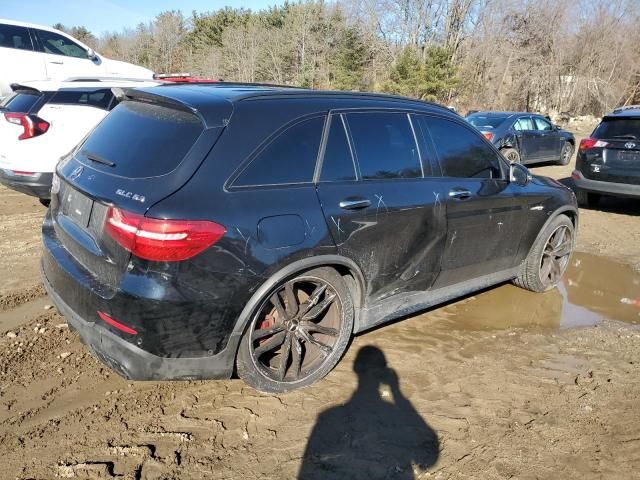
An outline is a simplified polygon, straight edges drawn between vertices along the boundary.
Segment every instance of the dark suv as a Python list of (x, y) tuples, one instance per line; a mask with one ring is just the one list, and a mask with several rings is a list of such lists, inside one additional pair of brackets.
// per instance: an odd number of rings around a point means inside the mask
[(578, 200), (581, 205), (590, 206), (596, 206), (602, 195), (640, 198), (640, 106), (629, 106), (616, 109), (611, 113), (605, 116), (589, 137), (582, 140), (580, 144), (576, 160), (576, 167), (572, 175), (576, 187)]
[(163, 86), (129, 91), (127, 98), (102, 121), (88, 138), (59, 163), (44, 226), (43, 281), (52, 298), (97, 357), (130, 379), (230, 378), (234, 370), (250, 385), (264, 391), (277, 392), (305, 386), (327, 374), (343, 355), (352, 334), (509, 279), (525, 288), (540, 292), (554, 287), (563, 273), (574, 245), (578, 211), (571, 191), (556, 181), (531, 175), (523, 165), (509, 166), (497, 150), (459, 116), (438, 105), (391, 96), (228, 84)]

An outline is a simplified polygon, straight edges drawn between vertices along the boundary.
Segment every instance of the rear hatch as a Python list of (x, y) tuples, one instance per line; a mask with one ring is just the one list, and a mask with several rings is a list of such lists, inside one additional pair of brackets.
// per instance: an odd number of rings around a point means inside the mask
[(104, 297), (108, 296), (118, 284), (127, 267), (131, 254), (107, 232), (105, 225), (111, 208), (137, 215), (144, 215), (154, 204), (170, 195), (183, 186), (198, 168), (219, 137), (231, 114), (231, 104), (223, 100), (218, 101), (215, 108), (209, 108), (205, 116), (194, 106), (177, 98), (167, 97), (143, 90), (127, 92), (126, 99), (111, 112), (80, 145), (59, 163), (52, 187), (51, 219), (57, 240), (69, 253), (97, 282)]
[(593, 138), (599, 140), (597, 147), (586, 151), (586, 160), (589, 165), (584, 173), (588, 178), (619, 183), (634, 184), (640, 184), (640, 117), (621, 116), (619, 117), (605, 117), (601, 123), (594, 132)]

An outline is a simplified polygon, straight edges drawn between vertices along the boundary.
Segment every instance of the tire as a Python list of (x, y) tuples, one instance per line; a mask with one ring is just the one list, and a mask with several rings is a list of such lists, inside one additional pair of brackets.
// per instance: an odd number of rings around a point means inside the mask
[(517, 276), (513, 283), (521, 288), (536, 292), (543, 292), (554, 288), (559, 282), (567, 267), (575, 245), (575, 231), (573, 223), (566, 215), (560, 214), (551, 221), (542, 231), (534, 243)]
[[(339, 361), (346, 349), (353, 329), (354, 309), (351, 293), (343, 278), (331, 267), (321, 267), (300, 273), (281, 282), (261, 299), (241, 340), (236, 360), (237, 372), (241, 379), (257, 390), (268, 393), (281, 393), (309, 386), (327, 375)], [(283, 367), (282, 356), (287, 359)]]
[(576, 189), (576, 198), (579, 206), (588, 207), (594, 207), (598, 205), (602, 196), (600, 194), (588, 192), (584, 190), (580, 189)]
[(519, 153), (516, 149), (512, 148), (503, 148), (501, 151), (502, 154), (506, 159), (509, 163), (521, 163), (521, 158)]
[(561, 152), (560, 159), (557, 163), (559, 165), (565, 166), (569, 164), (572, 158), (574, 150), (574, 146), (569, 142), (565, 142), (562, 148)]

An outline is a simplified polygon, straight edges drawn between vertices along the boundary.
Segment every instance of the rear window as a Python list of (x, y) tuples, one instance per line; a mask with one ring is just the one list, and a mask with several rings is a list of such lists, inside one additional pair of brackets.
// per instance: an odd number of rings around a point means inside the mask
[(114, 109), (96, 128), (81, 147), (81, 152), (84, 157), (91, 156), (116, 165), (110, 166), (95, 162), (86, 161), (94, 168), (117, 175), (132, 178), (139, 178), (163, 175), (172, 171), (180, 164), (203, 130), (200, 120), (193, 114), (167, 107), (139, 102), (124, 102)]
[(604, 118), (603, 120), (594, 132), (593, 137), (600, 139), (612, 139), (616, 138), (625, 139), (640, 139), (640, 118)]
[(473, 114), (466, 119), (469, 123), (477, 128), (482, 129), (494, 129), (500, 126), (508, 117), (506, 116), (487, 115), (483, 115)]
[(110, 89), (103, 89), (95, 91), (86, 91), (70, 90), (57, 92), (53, 98), (47, 103), (52, 104), (81, 105), (89, 106), (105, 110), (108, 110), (114, 97), (114, 96)]
[(0, 110), (19, 113), (30, 113), (31, 110), (42, 96), (42, 94), (37, 92), (16, 92), (4, 99), (0, 104)]

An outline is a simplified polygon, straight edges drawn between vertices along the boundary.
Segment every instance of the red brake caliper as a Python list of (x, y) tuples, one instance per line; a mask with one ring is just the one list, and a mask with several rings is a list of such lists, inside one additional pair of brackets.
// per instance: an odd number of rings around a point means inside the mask
[[(269, 315), (266, 315), (264, 320), (260, 322), (259, 326), (258, 324), (258, 329), (268, 329), (272, 327), (275, 323), (275, 319), (272, 314), (267, 314)], [(269, 337), (258, 340), (259, 344), (261, 344), (268, 340), (268, 338)]]

